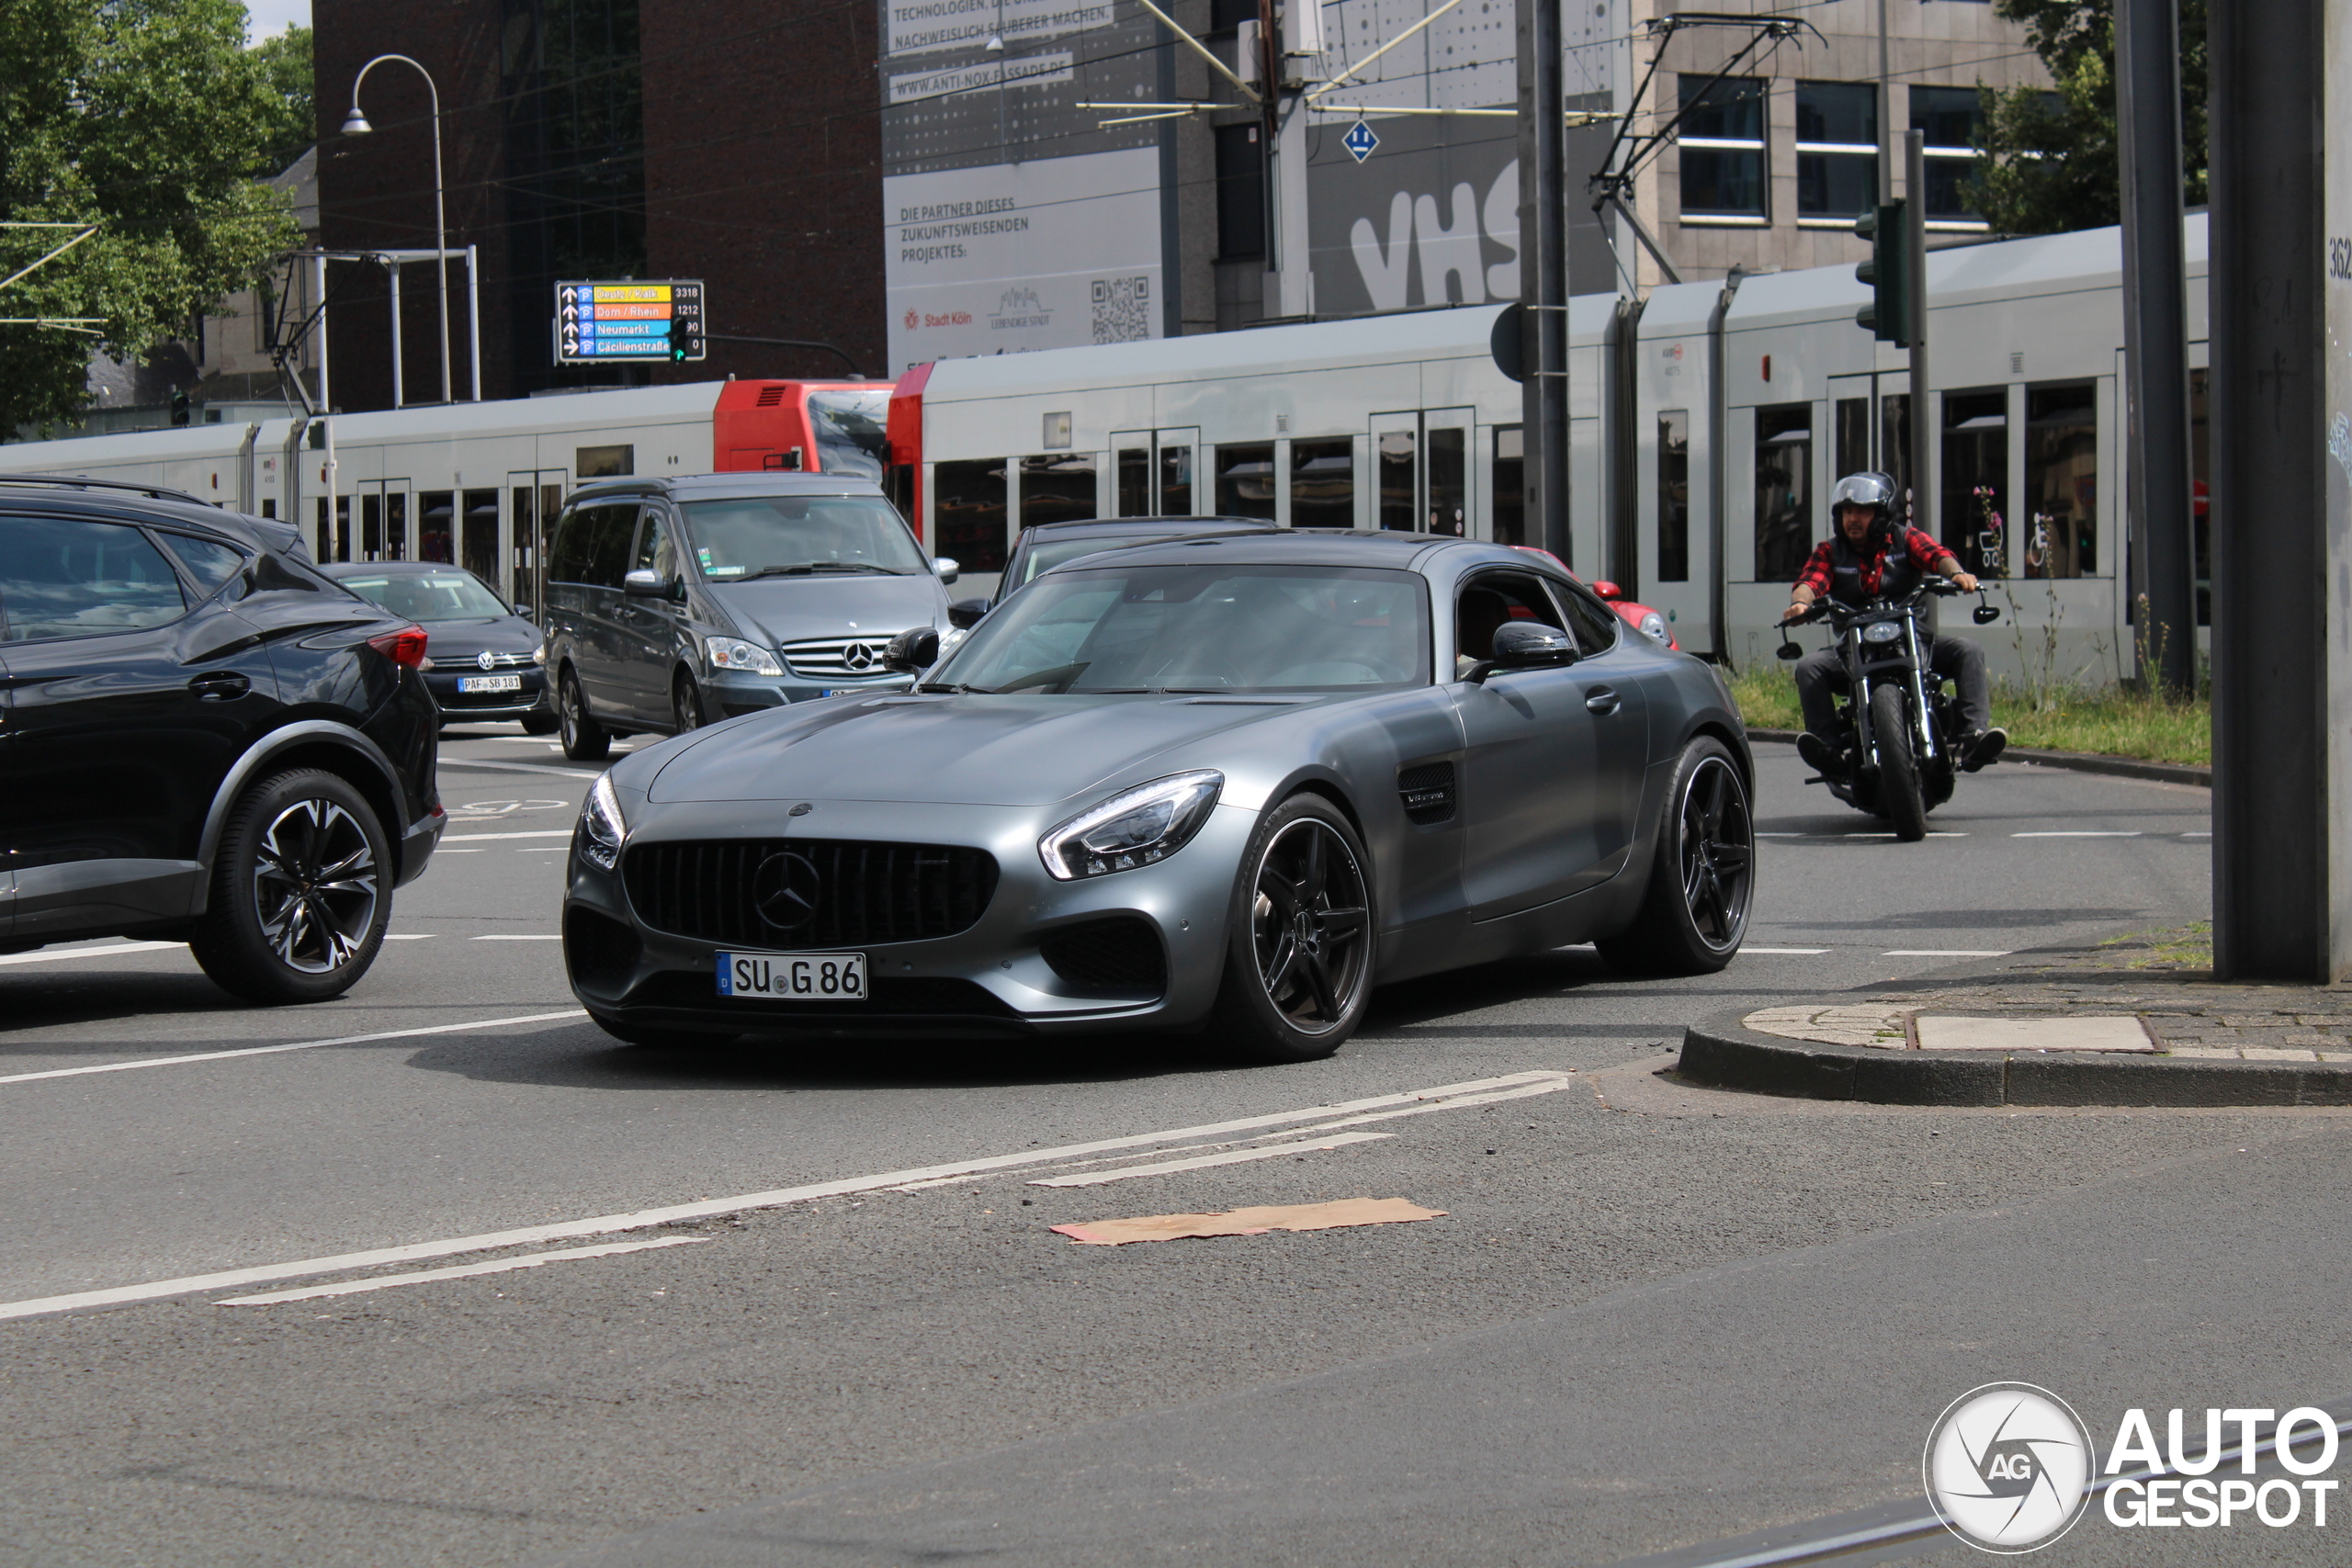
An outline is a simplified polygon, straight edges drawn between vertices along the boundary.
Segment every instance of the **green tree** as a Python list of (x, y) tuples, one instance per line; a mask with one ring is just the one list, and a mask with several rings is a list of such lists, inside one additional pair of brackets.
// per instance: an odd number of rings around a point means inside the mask
[[(2114, 0), (1996, 0), (1997, 15), (2026, 26), (2029, 42), (2045, 63), (2055, 85), (2055, 93), (2040, 88), (1983, 89), (1984, 110), (1977, 144), (1981, 156), (1970, 191), (1972, 203), (1997, 232), (2024, 235), (2080, 230), (2120, 222), (2120, 152), (2115, 88)], [(2207, 199), (2207, 0), (2178, 0), (2185, 201), (2194, 206)]]
[[(287, 123), (286, 94), (270, 74), (269, 62), (244, 48), (246, 16), (241, 0), (0, 0), (0, 220), (96, 225), (94, 236), (0, 291), (0, 317), (96, 318), (94, 337), (43, 325), (0, 325), (0, 430), (71, 419), (80, 412), (91, 347), (127, 361), (183, 331), (195, 313), (260, 278), (274, 255), (300, 242), (283, 197), (254, 182)], [(0, 278), (12, 274), (74, 232), (69, 229), (0, 229)]]
[(259, 165), (248, 171), (258, 177), (277, 174), (289, 165), (317, 140), (311, 29), (298, 25), (254, 47), (250, 52), (273, 94), (277, 115)]

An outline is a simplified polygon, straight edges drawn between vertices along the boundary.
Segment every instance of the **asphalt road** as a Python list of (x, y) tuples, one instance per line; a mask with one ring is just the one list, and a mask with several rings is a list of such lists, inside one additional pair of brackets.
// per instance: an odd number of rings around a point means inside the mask
[[(544, 743), (487, 730), (446, 749), (447, 857), (401, 897), (386, 956), (345, 1000), (275, 1012), (228, 1002), (178, 949), (101, 947), (0, 960), (0, 1165), (9, 1194), (0, 1306), (108, 1291), (130, 1304), (0, 1320), (0, 1563), (866, 1563), (976, 1552), (1018, 1562), (1610, 1562), (1917, 1497), (1918, 1443), (1945, 1402), (1992, 1377), (2044, 1382), (2108, 1431), (2124, 1405), (2305, 1404), (2352, 1393), (2340, 1320), (2345, 1128), (2336, 1113), (1932, 1112), (1777, 1101), (1676, 1089), (1654, 1076), (1691, 1017), (2204, 912), (2209, 849), (2202, 792), (2007, 765), (1966, 781), (1926, 844), (1898, 847), (1823, 795), (1783, 746), (1760, 747), (1761, 887), (1749, 954), (1707, 981), (1625, 981), (1578, 949), (1387, 990), (1365, 1032), (1331, 1063), (1236, 1071), (1161, 1042), (628, 1051), (573, 1015), (553, 937), (563, 843), (587, 778)], [(1406, 1197), (1445, 1216), (1378, 1227), (1094, 1248), (1050, 1233), (1057, 1223), (1358, 1197)], [(2092, 1562), (2123, 1538), (2143, 1561), (2321, 1561), (2313, 1531), (2128, 1537), (2101, 1524), (2044, 1556)], [(288, 1302), (220, 1303), (616, 1245), (635, 1249)], [(602, 1217), (701, 1203), (705, 1213), (624, 1233)], [(247, 1279), (189, 1293), (173, 1281), (238, 1270)], [(796, 1197), (729, 1213), (738, 1195)]]

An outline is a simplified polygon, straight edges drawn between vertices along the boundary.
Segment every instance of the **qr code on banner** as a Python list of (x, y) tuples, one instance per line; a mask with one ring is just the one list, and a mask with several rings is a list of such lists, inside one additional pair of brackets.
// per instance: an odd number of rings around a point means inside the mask
[(1095, 344), (1148, 340), (1149, 336), (1149, 283), (1148, 275), (1093, 280), (1091, 284), (1092, 325), (1091, 340)]

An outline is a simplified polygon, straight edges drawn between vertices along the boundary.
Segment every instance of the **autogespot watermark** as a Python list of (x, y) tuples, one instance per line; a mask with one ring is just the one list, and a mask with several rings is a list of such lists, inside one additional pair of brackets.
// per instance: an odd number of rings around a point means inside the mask
[[(2335, 1417), (2318, 1408), (2209, 1408), (2203, 1412), (2202, 1447), (2189, 1452), (2188, 1411), (2166, 1411), (2163, 1447), (2144, 1408), (2126, 1410), (2102, 1463), (2086, 1426), (2060, 1396), (2030, 1383), (1999, 1382), (1973, 1389), (1949, 1405), (1931, 1428), (1922, 1463), (1928, 1495), (1947, 1529), (1971, 1546), (1997, 1554), (2036, 1551), (2060, 1539), (2086, 1515), (2097, 1495), (2105, 1523), (2117, 1528), (2328, 1527), (2329, 1503), (2341, 1483), (2325, 1475), (2338, 1459), (2339, 1429)], [(2267, 1461), (2297, 1478), (2252, 1479)]]

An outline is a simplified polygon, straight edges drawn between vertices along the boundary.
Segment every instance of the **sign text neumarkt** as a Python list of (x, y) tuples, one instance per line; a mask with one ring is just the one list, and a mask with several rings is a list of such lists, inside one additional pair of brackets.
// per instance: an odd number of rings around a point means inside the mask
[(639, 361), (692, 362), (705, 359), (705, 291), (702, 280), (567, 281), (557, 284), (555, 295), (555, 336), (559, 366)]

